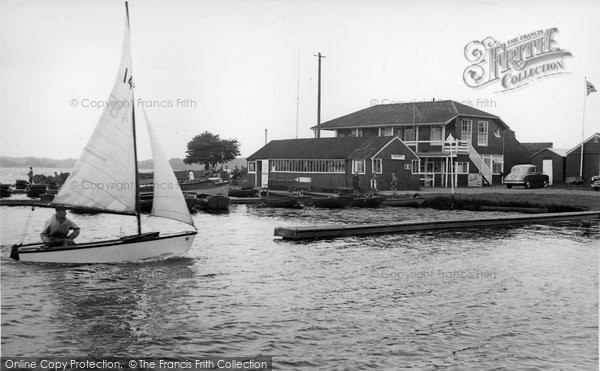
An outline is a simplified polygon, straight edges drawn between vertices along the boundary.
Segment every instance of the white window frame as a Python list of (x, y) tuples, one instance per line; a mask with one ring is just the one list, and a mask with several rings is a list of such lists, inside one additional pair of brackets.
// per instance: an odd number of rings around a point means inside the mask
[[(488, 165), (490, 169), (491, 169), (493, 174), (502, 174), (504, 171), (504, 160), (503, 155), (481, 155), (483, 159), (485, 164)], [(500, 167), (500, 171), (494, 171), (494, 165), (499, 165)]]
[(469, 162), (456, 162), (455, 165), (455, 170), (456, 174), (468, 174), (469, 172)]
[(379, 136), (381, 137), (385, 137), (394, 136), (394, 128), (392, 127), (380, 127), (379, 130)]
[[(407, 142), (412, 142), (416, 141), (417, 136), (417, 132), (416, 128), (405, 128), (404, 133), (404, 141)], [(413, 138), (411, 139), (408, 138), (407, 134), (409, 130), (412, 130), (414, 134)]]
[[(365, 174), (366, 168), (366, 163), (365, 159), (360, 159), (362, 160), (352, 160), (352, 173)], [(362, 165), (362, 171), (358, 171), (357, 166), (360, 162)]]
[(318, 160), (296, 159), (277, 159), (270, 161), (271, 167), (271, 172), (280, 173), (310, 173), (333, 174), (346, 174), (346, 167), (345, 160), (341, 159)]
[[(433, 142), (442, 142), (443, 140), (443, 127), (434, 125), (435, 126), (431, 126), (430, 131), (430, 141)], [(435, 129), (439, 130), (439, 136), (438, 138), (434, 138), (434, 130), (437, 130)]]
[(256, 161), (248, 161), (248, 173), (256, 173)]
[(374, 173), (378, 174), (382, 174), (383, 173), (382, 164), (383, 166), (381, 158), (374, 158), (372, 161), (372, 168)]
[[(411, 173), (414, 174), (420, 174), (420, 159), (416, 159), (411, 161)], [(416, 169), (417, 171), (414, 170)]]
[[(463, 119), (461, 123), (460, 134), (460, 140), (467, 141), (471, 144), (472, 138), (472, 134), (473, 120)], [(465, 125), (469, 129), (465, 130)], [(467, 134), (468, 132), (468, 138), (466, 138)]]
[[(488, 146), (489, 132), (489, 122), (487, 121), (478, 121), (477, 130), (477, 145), (480, 146)], [(481, 128), (482, 128), (486, 129), (482, 131)]]
[(351, 137), (363, 137), (363, 130), (360, 128), (353, 128), (355, 129), (351, 129)]

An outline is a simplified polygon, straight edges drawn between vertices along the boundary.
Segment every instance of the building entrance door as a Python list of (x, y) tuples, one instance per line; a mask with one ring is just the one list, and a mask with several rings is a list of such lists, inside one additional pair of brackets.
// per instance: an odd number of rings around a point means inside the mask
[(261, 186), (265, 187), (268, 186), (269, 172), (269, 160), (262, 160), (261, 173)]
[(552, 185), (553, 183), (553, 163), (552, 159), (547, 159), (549, 160), (543, 160), (543, 174), (548, 175), (549, 181), (549, 185)]

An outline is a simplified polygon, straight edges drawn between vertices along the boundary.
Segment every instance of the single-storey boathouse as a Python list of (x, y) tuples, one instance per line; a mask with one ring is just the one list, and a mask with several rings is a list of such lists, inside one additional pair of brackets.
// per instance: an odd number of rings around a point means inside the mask
[(456, 184), (460, 186), (492, 184), (501, 184), (504, 175), (508, 173), (513, 165), (529, 163), (530, 152), (516, 140), (514, 133), (500, 117), (454, 101), (453, 100), (377, 105), (331, 120), (320, 125), (318, 129), (334, 131), (337, 138), (358, 137), (399, 137), (418, 157), (418, 162), (412, 166), (412, 174), (418, 176), (422, 186), (450, 186), (451, 163), (455, 163)]
[(600, 175), (600, 133), (595, 133), (584, 141), (583, 146), (583, 166), (581, 166), (581, 151), (582, 145), (580, 144), (568, 151), (566, 157), (566, 177), (579, 177), (582, 169), (582, 177), (584, 181), (589, 181), (593, 176)]
[(544, 148), (531, 156), (531, 164), (535, 165), (545, 174), (549, 176), (549, 185), (563, 183), (566, 179), (566, 154), (568, 150), (564, 149)]
[(397, 137), (376, 137), (322, 138), (275, 140), (271, 141), (255, 153), (248, 157), (248, 183), (253, 186), (268, 186), (272, 189), (290, 190), (295, 188), (308, 189), (313, 191), (336, 192), (342, 188), (351, 189), (353, 173), (358, 174), (361, 191), (370, 190), (370, 181), (374, 172), (377, 176), (380, 189), (390, 189), (392, 173), (395, 173), (399, 181), (398, 190), (419, 190), (419, 176), (412, 168), (418, 161), (418, 156)]

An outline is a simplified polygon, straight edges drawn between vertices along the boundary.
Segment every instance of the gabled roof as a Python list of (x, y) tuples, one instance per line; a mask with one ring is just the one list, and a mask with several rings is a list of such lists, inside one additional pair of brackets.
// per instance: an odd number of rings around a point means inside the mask
[(566, 157), (568, 149), (561, 149), (549, 148), (545, 148), (536, 152), (529, 157), (533, 157), (536, 156), (539, 154), (547, 150), (552, 152), (562, 157)]
[[(320, 125), (320, 129), (327, 130), (342, 128), (352, 128), (374, 126), (387, 126), (417, 124), (445, 124), (458, 116), (467, 116), (496, 119), (508, 128), (508, 126), (497, 116), (463, 104), (450, 100), (438, 101), (406, 103), (376, 105), (338, 118), (325, 122)], [(310, 129), (316, 129), (315, 125)]]
[(535, 154), (547, 148), (552, 148), (554, 143), (550, 142), (532, 142), (524, 143), (526, 142), (521, 142), (522, 145), (533, 154)]
[(566, 157), (568, 150), (569, 149), (562, 149), (548, 148), (548, 150), (553, 152), (560, 156), (565, 157)]
[(252, 161), (259, 159), (331, 159), (370, 158), (395, 137), (335, 137), (333, 138), (314, 138), (298, 139), (276, 140), (271, 141), (246, 159)]
[[(596, 137), (600, 138), (600, 133), (596, 133), (594, 134), (584, 141), (584, 145)], [(570, 149), (567, 153), (567, 155), (578, 149), (580, 149), (581, 145), (581, 143)]]

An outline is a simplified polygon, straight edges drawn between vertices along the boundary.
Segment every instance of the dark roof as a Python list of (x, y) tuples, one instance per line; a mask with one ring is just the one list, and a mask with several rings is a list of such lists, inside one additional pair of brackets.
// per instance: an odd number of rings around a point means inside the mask
[[(600, 137), (600, 132), (596, 133), (595, 133), (584, 141), (584, 145), (586, 144), (594, 138), (598, 137), (599, 139)], [(567, 150), (567, 155), (578, 149), (580, 150), (581, 146), (581, 143), (580, 143), (568, 151)], [(584, 150), (585, 152), (585, 148), (584, 146)]]
[(554, 143), (550, 142), (538, 142), (522, 143), (524, 142), (520, 143), (529, 151), (533, 154), (537, 153), (538, 152), (547, 148), (552, 148)]
[(275, 140), (271, 141), (246, 159), (252, 161), (258, 159), (339, 159), (362, 158), (369, 158), (374, 155), (386, 144), (391, 141), (395, 137), (336, 137), (332, 138), (318, 138)]
[(545, 148), (541, 150), (536, 152), (529, 157), (534, 157), (539, 155), (547, 151), (550, 152), (551, 152), (561, 157), (566, 157), (568, 149), (561, 149), (549, 148)]
[[(497, 119), (508, 128), (499, 117), (464, 104), (449, 100), (444, 101), (437, 101), (405, 103), (376, 105), (341, 117), (326, 122), (321, 124), (320, 128), (326, 130), (341, 128), (348, 128), (372, 126), (435, 123), (444, 124), (459, 115), (464, 116), (472, 116)], [(310, 129), (317, 129), (315, 126)]]

